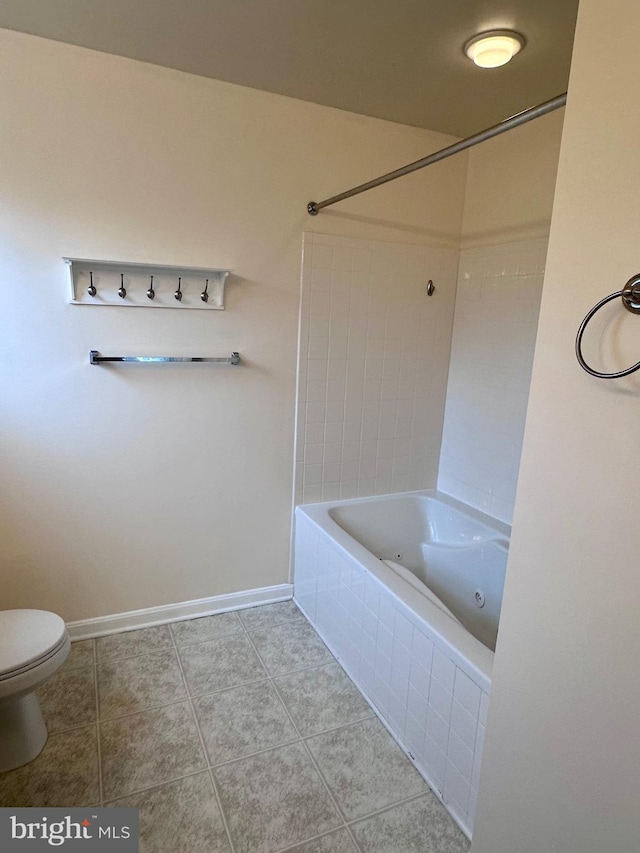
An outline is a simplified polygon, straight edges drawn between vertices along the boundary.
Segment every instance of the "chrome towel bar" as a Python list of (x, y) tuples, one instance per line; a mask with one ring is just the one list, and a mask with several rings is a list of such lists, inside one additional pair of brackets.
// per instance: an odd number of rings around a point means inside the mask
[(191, 357), (169, 356), (102, 356), (97, 350), (91, 350), (89, 356), (89, 362), (93, 365), (109, 362), (148, 363), (173, 363), (177, 362), (186, 363), (213, 363), (233, 365), (238, 365), (240, 362), (240, 356), (238, 352), (232, 352), (231, 357)]

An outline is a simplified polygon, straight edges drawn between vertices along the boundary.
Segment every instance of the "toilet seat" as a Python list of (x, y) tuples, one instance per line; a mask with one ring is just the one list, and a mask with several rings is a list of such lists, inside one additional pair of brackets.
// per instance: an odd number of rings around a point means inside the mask
[(0, 612), (0, 682), (20, 675), (44, 663), (59, 652), (67, 640), (64, 621), (57, 614), (40, 610), (9, 610)]
[(0, 674), (0, 683), (12, 678), (22, 675), (44, 664), (52, 658), (56, 656), (65, 645), (67, 638), (65, 634), (60, 640), (59, 644), (52, 649), (49, 653), (25, 666), (6, 672)]
[(0, 773), (7, 772), (27, 764), (38, 756), (47, 742), (47, 730), (38, 701), (37, 691), (61, 668), (70, 653), (70, 641), (66, 631), (64, 621), (56, 614), (40, 610), (0, 610)]

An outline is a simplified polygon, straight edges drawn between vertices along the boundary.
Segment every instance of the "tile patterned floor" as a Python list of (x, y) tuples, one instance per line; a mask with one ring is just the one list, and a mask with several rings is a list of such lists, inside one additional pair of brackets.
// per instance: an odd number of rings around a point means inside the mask
[(74, 643), (65, 666), (39, 693), (50, 736), (43, 753), (28, 766), (0, 775), (0, 806), (130, 806), (140, 808), (141, 853), (420, 853), (466, 853), (470, 845), (292, 601)]

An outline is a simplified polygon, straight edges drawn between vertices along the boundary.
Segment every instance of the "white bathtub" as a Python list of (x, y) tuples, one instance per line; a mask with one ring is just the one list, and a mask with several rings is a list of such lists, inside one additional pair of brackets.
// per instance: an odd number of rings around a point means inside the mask
[(466, 834), (471, 837), (474, 817), (495, 642), (502, 595), (510, 527), (433, 490), (301, 506), (296, 509), (294, 598), (356, 683), (368, 697), (388, 727)]

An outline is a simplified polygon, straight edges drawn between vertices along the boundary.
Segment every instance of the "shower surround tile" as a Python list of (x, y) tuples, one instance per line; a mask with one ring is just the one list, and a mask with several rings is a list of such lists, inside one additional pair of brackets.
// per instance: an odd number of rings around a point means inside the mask
[[(456, 250), (337, 237), (324, 234), (304, 234), (299, 342), (296, 472), (296, 504), (434, 487), (436, 483), (444, 410), (458, 255)], [(425, 290), (430, 279), (436, 284), (436, 295), (428, 297)]]
[(461, 250), (460, 259), (438, 488), (464, 502), (511, 524), (525, 421), (547, 248), (547, 238), (539, 238)]

